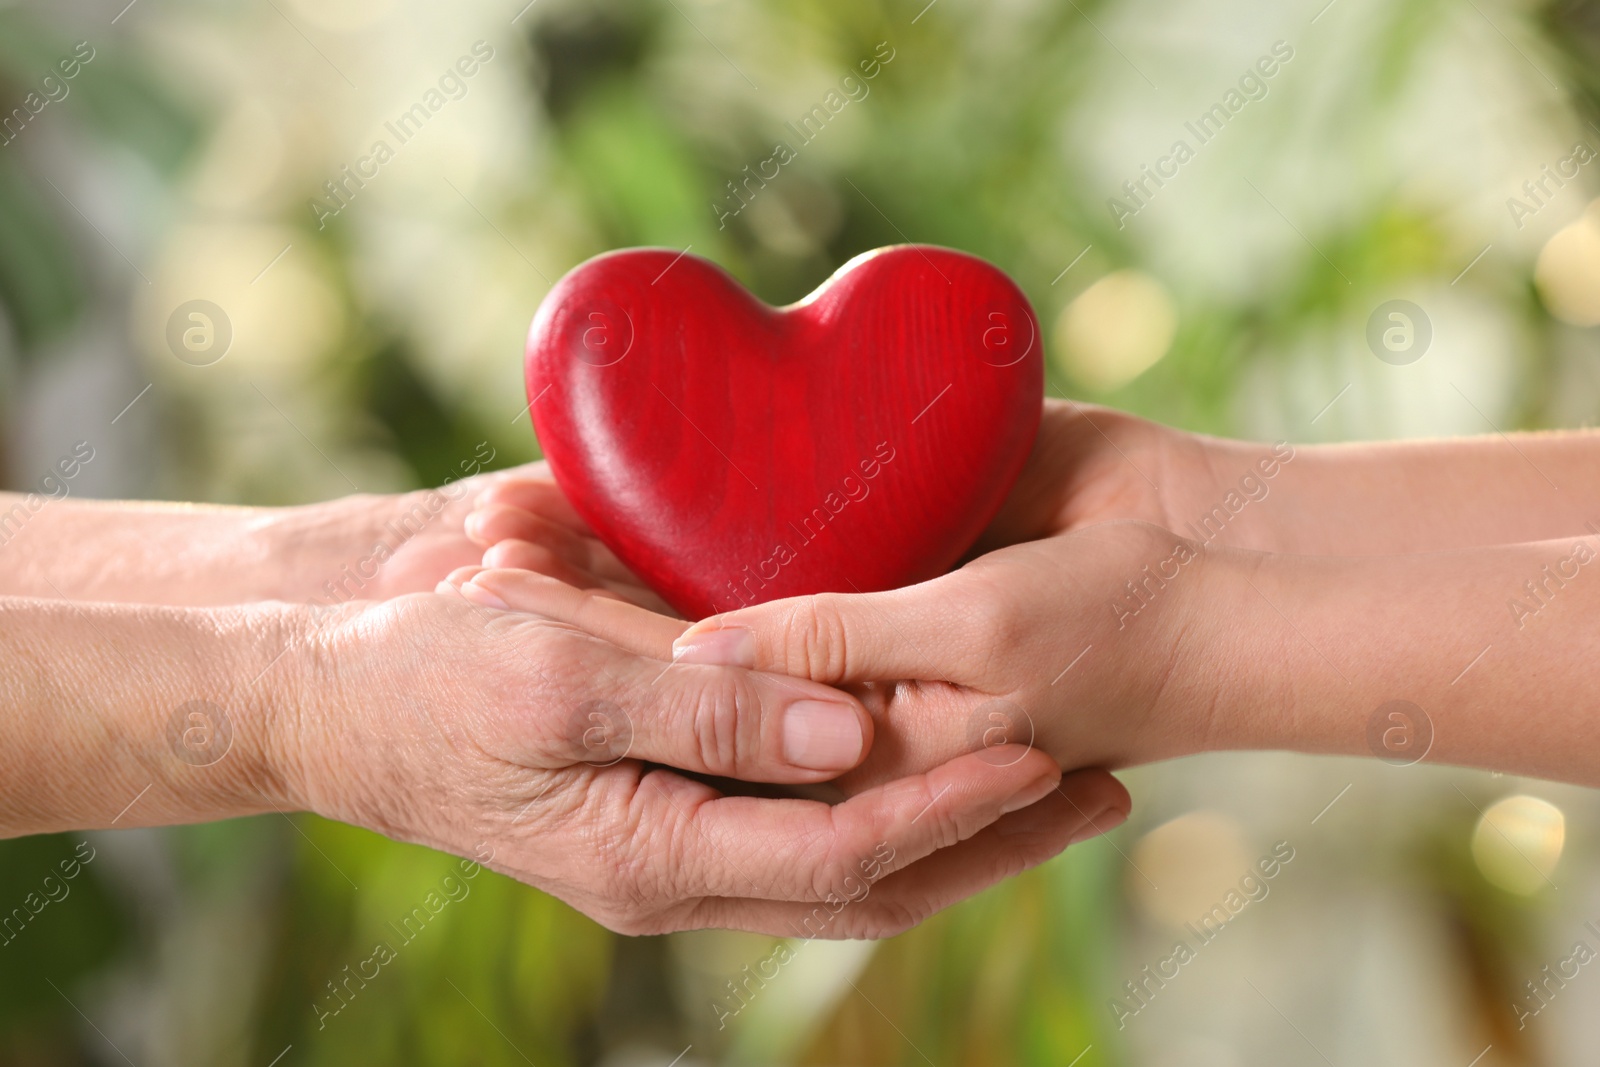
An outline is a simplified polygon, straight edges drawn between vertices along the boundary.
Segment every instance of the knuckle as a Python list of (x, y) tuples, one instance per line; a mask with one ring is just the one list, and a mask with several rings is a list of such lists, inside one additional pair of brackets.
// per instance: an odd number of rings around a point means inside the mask
[(666, 932), (659, 916), (629, 909), (614, 909), (603, 914), (599, 920), (603, 926), (617, 934), (630, 937), (649, 936)]
[(929, 814), (934, 821), (932, 831), (932, 844), (935, 851), (945, 849), (959, 843), (977, 831), (977, 826), (963, 826), (963, 821), (959, 813), (948, 811)]
[(786, 671), (809, 677), (836, 677), (844, 674), (848, 663), (847, 633), (841, 610), (840, 594), (823, 593), (809, 595), (799, 600), (790, 614), (784, 637), (783, 657)]
[(919, 785), (921, 795), (916, 806), (921, 813), (917, 817), (918, 829), (924, 826), (925, 842), (930, 854), (956, 844), (977, 831), (977, 826), (964, 831), (960, 804), (939, 803), (950, 789), (949, 785), (936, 791), (933, 783), (923, 779)]
[(810, 895), (812, 899), (824, 903), (842, 899), (839, 890), (844, 876), (850, 872), (851, 864), (836, 827), (828, 833), (826, 837), (813, 840), (796, 858), (810, 870)]
[(898, 936), (918, 926), (933, 914), (934, 910), (930, 903), (920, 896), (909, 899), (897, 899), (882, 901), (875, 913), (869, 916), (863, 936), (869, 939), (884, 939)]
[(1005, 598), (978, 589), (966, 598), (965, 613), (967, 626), (974, 639), (987, 647), (1012, 648), (1024, 640), (1026, 628), (1021, 611)]
[(600, 874), (599, 892), (606, 926), (621, 932), (615, 924), (631, 924), (641, 921), (650, 914), (658, 895), (655, 872), (660, 867), (655, 861), (660, 851), (645, 832), (637, 828), (630, 830), (619, 828), (596, 843), (595, 865)]
[(760, 732), (760, 701), (749, 679), (729, 676), (702, 687), (686, 696), (689, 704), (684, 717), (688, 726), (686, 734), (693, 755), (706, 770), (715, 773), (734, 772), (744, 768), (759, 750)]

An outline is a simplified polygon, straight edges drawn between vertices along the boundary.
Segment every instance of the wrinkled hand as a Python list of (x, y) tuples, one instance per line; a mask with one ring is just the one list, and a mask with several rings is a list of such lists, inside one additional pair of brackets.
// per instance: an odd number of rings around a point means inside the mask
[(663, 615), (675, 615), (674, 610), (652, 591), (618, 559), (571, 506), (543, 463), (486, 487), (476, 499), (475, 507), (465, 520), (465, 533), (478, 548), (476, 555), (461, 566), (480, 564), (487, 568), (527, 570), (550, 576), (572, 587), (616, 597)]
[(429, 592), (455, 568), (478, 562), (483, 550), (469, 535), (465, 525), (476, 508), (477, 497), (496, 486), (549, 479), (548, 466), (542, 461), (500, 471), (483, 473), (460, 479), (437, 489), (405, 494), (397, 498), (378, 498), (379, 511), (399, 513), (394, 524), (423, 513), (442, 502), (442, 510), (423, 526), (419, 534), (402, 544), (380, 572), (372, 598), (381, 599), (416, 592)]
[(396, 494), (361, 494), (278, 512), (274, 520), (287, 527), (281, 540), (287, 551), (302, 553), (294, 563), (299, 572), (317, 575), (328, 584), (316, 591), (319, 603), (353, 599), (382, 600), (411, 593), (430, 592), (454, 569), (481, 562), (483, 544), (469, 536), (467, 525), (482, 495), (501, 486), (536, 485), (549, 483), (548, 465), (541, 461), (503, 470), (473, 474), (436, 488)]
[(452, 576), (465, 595), (558, 619), (647, 654), (660, 654), (669, 643), (677, 663), (740, 666), (811, 679), (854, 692), (875, 719), (877, 740), (864, 765), (839, 779), (845, 789), (860, 789), (994, 744), (1019, 743), (1042, 749), (1065, 767), (1123, 766), (1196, 751), (1204, 743), (1206, 698), (1166, 684), (1190, 649), (1194, 605), (1207, 597), (1205, 559), (1196, 546), (1148, 523), (1125, 521), (1098, 525), (991, 552), (945, 576), (911, 587), (873, 594), (823, 594), (770, 602), (689, 624), (644, 610), (607, 591), (581, 592), (556, 580), (519, 571), (467, 569)]
[[(857, 764), (872, 741), (872, 721), (852, 697), (812, 682), (736, 669), (668, 663), (638, 654), (564, 622), (475, 604), (451, 592), (347, 605), (316, 623), (296, 658), (305, 668), (303, 711), (284, 733), (299, 738), (287, 793), (295, 806), (469, 857), (546, 890), (616, 930), (637, 934), (722, 925), (790, 936), (885, 936), (1063, 849), (1083, 824), (1057, 787), (1060, 770), (1045, 755), (1019, 746), (966, 755), (863, 792), (836, 806), (810, 800), (733, 796), (672, 770), (772, 783), (817, 783)], [(520, 571), (517, 577), (561, 586), (580, 621), (621, 604)], [(1069, 782), (1067, 791), (1095, 811), (1122, 801), (1120, 787)]]

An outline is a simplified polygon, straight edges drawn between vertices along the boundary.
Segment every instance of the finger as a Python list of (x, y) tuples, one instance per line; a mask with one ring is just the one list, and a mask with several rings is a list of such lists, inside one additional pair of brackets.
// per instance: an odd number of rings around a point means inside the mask
[[(556, 626), (538, 615), (498, 611), (502, 626), (543, 628), (545, 642), (557, 642), (547, 660), (562, 664), (572, 699), (566, 714), (529, 715), (519, 718), (519, 729), (527, 738), (526, 760), (542, 766), (608, 766), (628, 759), (663, 764), (695, 774), (771, 783), (816, 783), (830, 779), (859, 764), (872, 743), (872, 718), (853, 696), (807, 680), (726, 668), (677, 665), (633, 654), (570, 623)], [(586, 618), (593, 608), (562, 609), (571, 617)], [(596, 593), (573, 590), (566, 595), (597, 601)], [(480, 588), (469, 582), (463, 591)]]
[(838, 898), (804, 902), (787, 902), (742, 898), (706, 898), (672, 928), (733, 928), (798, 939), (875, 939), (901, 934), (941, 911), (1054, 857), (1070, 846), (1122, 823), (1129, 811), (1126, 791), (1105, 771), (1091, 770), (1065, 775), (1058, 789), (1033, 805), (1007, 815), (968, 840), (942, 850), (867, 887), (855, 902)]
[(672, 843), (677, 861), (672, 893), (679, 897), (734, 896), (791, 901), (811, 901), (858, 896), (863, 880), (880, 878), (972, 836), (1008, 813), (1033, 803), (1054, 790), (1062, 773), (1054, 761), (1040, 752), (1017, 747), (1016, 758), (1001, 765), (981, 755), (962, 756), (928, 772), (881, 786), (832, 807), (815, 801), (706, 796), (698, 785), (671, 774), (650, 774), (642, 780), (636, 802), (644, 808), (641, 833)]
[(497, 541), (486, 549), (483, 556), (483, 568), (491, 569), (525, 570), (547, 575), (581, 588), (597, 589), (606, 587), (597, 577), (564, 559), (543, 545), (517, 539)]
[(448, 592), (459, 591), (459, 586), (468, 581), (476, 574), (485, 568), (474, 565), (469, 565), (456, 568), (447, 575), (436, 587), (436, 592)]
[[(483, 564), (486, 568), (528, 570), (557, 577), (585, 588), (598, 588), (604, 586), (597, 577), (544, 545), (520, 539), (502, 539), (489, 546), (483, 554)], [(583, 582), (573, 582), (569, 576), (583, 576)]]
[(592, 572), (566, 564), (561, 569), (551, 564), (551, 554), (542, 546), (519, 540), (503, 540), (489, 547), (483, 555), (483, 566), (492, 569), (529, 570), (552, 575), (582, 588), (605, 589), (630, 602), (656, 613), (676, 617), (676, 612), (654, 592), (630, 580), (604, 579)]
[(585, 527), (580, 529), (570, 527), (542, 513), (489, 501), (482, 504), (465, 519), (465, 533), (475, 543), (489, 547), (507, 540), (519, 540), (541, 545), (574, 566), (594, 573), (603, 579), (638, 584), (638, 578), (607, 546)]
[(678, 662), (739, 666), (793, 675), (834, 684), (890, 679), (935, 679), (971, 682), (975, 679), (954, 677), (954, 668), (965, 661), (972, 648), (1005, 641), (1006, 636), (982, 619), (988, 600), (958, 573), (902, 589), (870, 594), (827, 593), (779, 600), (705, 619), (691, 626), (676, 642), (673, 651)]
[[(542, 574), (577, 588), (596, 589), (605, 587), (596, 577), (580, 566), (541, 545), (518, 541), (501, 543), (514, 543), (525, 547), (517, 553), (520, 569)], [(484, 554), (484, 567), (499, 566), (489, 562), (490, 554), (497, 546), (493, 546)], [(496, 553), (495, 560), (500, 559), (503, 554)]]
[(664, 661), (670, 660), (672, 643), (688, 625), (681, 620), (667, 617), (626, 602), (608, 592), (561, 579), (559, 575), (512, 569), (479, 569), (462, 588), (463, 594), (484, 604), (479, 592), (488, 594), (507, 609), (537, 613), (551, 619), (572, 625), (636, 654)]
[(476, 544), (487, 546), (509, 539), (537, 542), (577, 564), (587, 565), (589, 550), (586, 543), (594, 543), (594, 539), (532, 511), (497, 503), (480, 504), (467, 517), (464, 523), (465, 534)]
[(506, 478), (485, 489), (476, 499), (476, 506), (503, 505), (544, 516), (578, 533), (593, 536), (593, 531), (572, 506), (553, 478), (531, 474), (527, 476)]
[(1099, 767), (1077, 770), (1064, 776), (1059, 792), (1077, 820), (1077, 827), (1069, 843), (1078, 844), (1106, 834), (1120, 826), (1127, 819), (1132, 807), (1131, 797), (1124, 785), (1110, 773)]

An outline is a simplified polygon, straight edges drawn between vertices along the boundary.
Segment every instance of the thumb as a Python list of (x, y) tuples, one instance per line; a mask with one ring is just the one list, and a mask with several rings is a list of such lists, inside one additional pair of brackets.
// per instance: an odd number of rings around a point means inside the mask
[(672, 643), (675, 663), (736, 666), (796, 676), (832, 685), (891, 679), (961, 680), (950, 675), (981, 630), (976, 619), (981, 601), (963, 594), (958, 575), (952, 574), (900, 590), (863, 594), (825, 593), (774, 601), (708, 618), (690, 627)]

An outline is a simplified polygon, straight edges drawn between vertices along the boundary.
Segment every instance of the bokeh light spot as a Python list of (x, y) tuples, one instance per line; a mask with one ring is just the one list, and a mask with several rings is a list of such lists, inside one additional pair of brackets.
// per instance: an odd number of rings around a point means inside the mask
[(1128, 383), (1159, 361), (1167, 353), (1176, 331), (1177, 311), (1165, 287), (1154, 277), (1136, 270), (1120, 270), (1103, 277), (1079, 295), (1062, 311), (1055, 324), (1054, 337), (1057, 356), (1073, 378), (1091, 389), (1105, 393)]
[(1130, 855), (1134, 868), (1129, 875), (1129, 886), (1148, 917), (1177, 929), (1201, 916), (1238, 885), (1239, 879), (1250, 870), (1251, 858), (1237, 821), (1216, 811), (1200, 810), (1180, 816), (1149, 831), (1135, 845)]
[(1543, 302), (1554, 317), (1575, 326), (1600, 326), (1600, 200), (1595, 200), (1579, 218), (1553, 235), (1539, 253), (1534, 278)]
[(1547, 801), (1527, 795), (1513, 795), (1498, 801), (1484, 812), (1473, 834), (1471, 848), (1476, 865), (1487, 880), (1506, 891), (1520, 895), (1532, 895), (1548, 885), (1562, 854), (1565, 837), (1565, 820), (1561, 810)]

